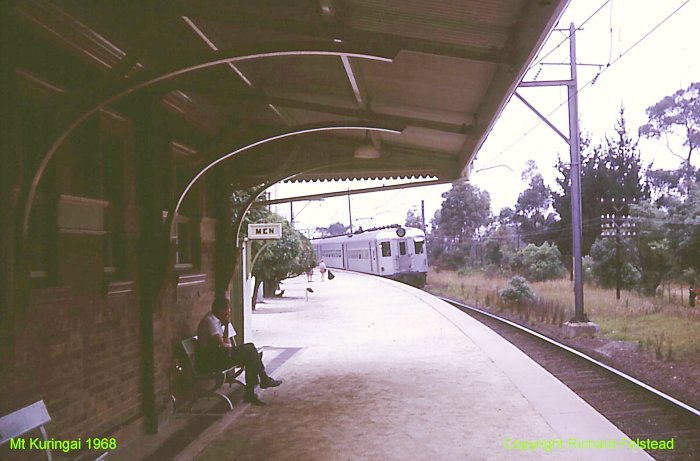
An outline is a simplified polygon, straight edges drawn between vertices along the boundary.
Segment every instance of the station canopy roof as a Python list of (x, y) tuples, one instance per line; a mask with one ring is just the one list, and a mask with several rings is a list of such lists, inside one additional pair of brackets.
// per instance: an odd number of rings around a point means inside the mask
[[(257, 184), (273, 179), (303, 180), (414, 177), (452, 180), (468, 174), (469, 165), (524, 72), (560, 16), (569, 0), (187, 0), (160, 2), (30, 1), (17, 2), (13, 8), (22, 39), (29, 42), (50, 41), (58, 50), (90, 70), (87, 74), (55, 73), (77, 110), (121, 92), (130, 92), (128, 99), (155, 92), (163, 108), (175, 113), (201, 134), (199, 138), (176, 144), (176, 155), (202, 166), (245, 145), (300, 130), (342, 126), (355, 128), (307, 132), (260, 144), (221, 163), (240, 185)], [(34, 62), (40, 58), (48, 73), (53, 63), (38, 51)], [(256, 55), (252, 58), (223, 62), (230, 57)], [(119, 106), (121, 98), (104, 106)], [(169, 76), (146, 87), (147, 82)]]

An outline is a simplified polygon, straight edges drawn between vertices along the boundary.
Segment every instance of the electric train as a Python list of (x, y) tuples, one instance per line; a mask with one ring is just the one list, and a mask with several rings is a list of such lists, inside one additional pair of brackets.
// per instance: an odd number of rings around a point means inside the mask
[(425, 285), (428, 267), (425, 234), (421, 229), (413, 228), (406, 228), (396, 225), (383, 228), (374, 229), (340, 236), (314, 239), (311, 241), (319, 261), (323, 260), (328, 268), (338, 268), (386, 277), (421, 288)]

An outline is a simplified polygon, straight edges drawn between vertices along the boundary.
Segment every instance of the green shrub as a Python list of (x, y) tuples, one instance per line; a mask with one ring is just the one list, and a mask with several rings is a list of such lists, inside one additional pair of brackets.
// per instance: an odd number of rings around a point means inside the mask
[(543, 281), (561, 278), (566, 275), (566, 270), (561, 261), (561, 254), (556, 245), (546, 242), (539, 246), (530, 244), (517, 254), (515, 260), (514, 270), (521, 273), (530, 280), (537, 281)]
[[(598, 284), (602, 287), (607, 288), (611, 288), (616, 286), (617, 275), (616, 244), (612, 239), (597, 239), (591, 247), (590, 255), (593, 263), (591, 267), (594, 276)], [(625, 260), (628, 255), (628, 242), (625, 242), (621, 259), (620, 270), (620, 276), (621, 288), (626, 289), (632, 289), (638, 285), (642, 277), (638, 269), (630, 262)]]
[(521, 276), (516, 276), (511, 278), (506, 288), (500, 291), (499, 294), (500, 298), (505, 302), (518, 304), (530, 300), (534, 299), (534, 293), (528, 284), (526, 279)]

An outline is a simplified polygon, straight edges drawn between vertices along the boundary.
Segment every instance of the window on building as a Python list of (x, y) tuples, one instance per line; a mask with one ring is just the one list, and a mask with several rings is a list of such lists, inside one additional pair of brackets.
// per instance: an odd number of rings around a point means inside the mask
[[(199, 181), (189, 190), (178, 211), (176, 231), (177, 248), (176, 257), (176, 267), (183, 269), (198, 269), (200, 265), (200, 234), (199, 229), (201, 217), (204, 210), (203, 195), (203, 181)], [(171, 143), (173, 160), (175, 164), (174, 173), (174, 185), (175, 191), (174, 200), (178, 199), (180, 195), (193, 177), (194, 171), (187, 163), (187, 157), (181, 156), (181, 151), (187, 147), (179, 143)]]
[(176, 226), (176, 233), (175, 237), (177, 245), (176, 258), (176, 265), (183, 266), (192, 266), (192, 246), (191, 242), (192, 238), (189, 225), (190, 223), (188, 218), (178, 218), (179, 221)]
[(199, 246), (200, 237), (198, 231), (199, 221), (188, 217), (178, 216), (175, 228), (175, 234), (174, 238), (176, 245), (176, 268), (181, 269), (188, 269), (199, 268), (199, 259), (200, 261)]

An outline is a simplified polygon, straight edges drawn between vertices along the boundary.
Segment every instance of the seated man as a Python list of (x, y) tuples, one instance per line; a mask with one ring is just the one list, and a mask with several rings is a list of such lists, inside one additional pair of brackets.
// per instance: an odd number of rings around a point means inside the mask
[(276, 380), (267, 375), (262, 360), (253, 343), (247, 343), (241, 346), (234, 345), (230, 339), (236, 334), (230, 322), (230, 312), (228, 300), (224, 298), (216, 298), (213, 303), (211, 311), (200, 321), (197, 332), (198, 337), (195, 361), (197, 368), (204, 372), (214, 371), (228, 368), (234, 365), (241, 365), (245, 368), (246, 382), (244, 401), (259, 406), (266, 404), (257, 397), (254, 391), (259, 379), (261, 389), (279, 386), (281, 381)]

